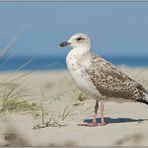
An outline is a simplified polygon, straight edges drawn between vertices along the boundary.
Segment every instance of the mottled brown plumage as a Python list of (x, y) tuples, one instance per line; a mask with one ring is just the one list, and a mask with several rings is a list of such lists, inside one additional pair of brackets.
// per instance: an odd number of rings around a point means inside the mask
[(119, 70), (116, 66), (112, 65), (112, 64), (101, 57), (94, 54), (90, 52), (91, 58), (91, 64), (90, 66), (86, 71), (93, 82), (96, 88), (102, 95), (102, 96), (114, 98), (121, 98), (129, 100), (137, 101), (142, 99), (146, 97), (147, 91), (138, 83), (130, 78), (125, 74)]

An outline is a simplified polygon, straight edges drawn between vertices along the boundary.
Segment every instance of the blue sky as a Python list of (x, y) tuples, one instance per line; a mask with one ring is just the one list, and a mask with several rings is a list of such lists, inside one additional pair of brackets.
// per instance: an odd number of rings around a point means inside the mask
[(76, 33), (82, 32), (87, 34), (91, 37), (92, 41), (92, 49), (97, 53), (102, 55), (113, 56), (117, 55), (128, 56), (148, 56), (148, 3), (120, 2), (92, 2), (84, 3), (76, 2), (37, 2), (0, 2), (0, 50), (1, 52), (14, 35), (25, 25), (26, 27), (23, 33), (17, 40), (9, 54), (13, 54), (23, 56), (46, 56), (55, 55), (62, 56), (67, 54), (69, 50), (67, 47), (67, 49), (59, 48), (58, 45), (61, 41), (67, 40), (70, 36)]

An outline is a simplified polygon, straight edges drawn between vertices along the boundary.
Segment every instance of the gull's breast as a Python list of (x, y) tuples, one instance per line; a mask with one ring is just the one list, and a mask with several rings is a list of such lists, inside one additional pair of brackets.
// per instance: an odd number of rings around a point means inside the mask
[(94, 97), (94, 99), (97, 99), (99, 95), (101, 98), (101, 95), (96, 88), (91, 80), (89, 76), (86, 72), (86, 69), (89, 68), (90, 64), (91, 64), (90, 61), (89, 56), (86, 56), (82, 57), (79, 55), (75, 53), (71, 52), (70, 55), (69, 53), (66, 59), (68, 69), (70, 72), (72, 77), (76, 84), (83, 92), (89, 96)]

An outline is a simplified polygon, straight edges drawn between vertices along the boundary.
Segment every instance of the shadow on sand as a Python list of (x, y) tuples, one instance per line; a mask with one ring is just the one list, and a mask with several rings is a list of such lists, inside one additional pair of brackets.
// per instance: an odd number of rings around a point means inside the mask
[[(118, 123), (122, 123), (135, 122), (140, 122), (148, 120), (148, 119), (138, 119), (124, 118), (114, 118), (106, 117), (104, 118), (106, 123), (107, 124)], [(85, 119), (84, 122), (89, 123), (93, 122), (92, 121), (92, 119)], [(99, 118), (97, 118), (97, 123), (100, 123), (101, 121), (101, 119)]]

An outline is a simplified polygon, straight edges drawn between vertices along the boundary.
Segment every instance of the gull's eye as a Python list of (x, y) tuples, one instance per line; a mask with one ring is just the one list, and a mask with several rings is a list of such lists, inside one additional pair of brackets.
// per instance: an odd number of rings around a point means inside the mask
[(78, 37), (80, 38), (77, 38), (77, 41), (84, 40), (82, 37)]

